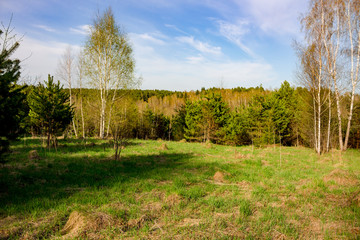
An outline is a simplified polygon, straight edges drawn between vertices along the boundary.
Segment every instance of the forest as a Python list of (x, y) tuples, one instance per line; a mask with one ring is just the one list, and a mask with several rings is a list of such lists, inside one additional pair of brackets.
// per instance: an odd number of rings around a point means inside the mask
[[(121, 129), (127, 129), (121, 134), (124, 138), (176, 140), (175, 141), (185, 140), (191, 142), (208, 142), (229, 145), (248, 145), (265, 146), (280, 143), (285, 146), (298, 146), (313, 147), (314, 145), (311, 93), (306, 89), (301, 87), (293, 87), (285, 80), (278, 90), (267, 90), (260, 86), (255, 88), (246, 88), (224, 89), (215, 88), (186, 92), (176, 92), (157, 90), (118, 90), (119, 97), (106, 109), (107, 115), (113, 108), (113, 118), (122, 120), (114, 123), (121, 124)], [(82, 89), (74, 88), (72, 92), (74, 107), (74, 125), (69, 125), (64, 133), (68, 137), (80, 137), (84, 139), (99, 136), (99, 105), (97, 101), (100, 93), (95, 89)], [(359, 148), (360, 135), (359, 128), (360, 127), (359, 96), (356, 94), (353, 123), (350, 134), (349, 148)], [(338, 148), (338, 133), (336, 129), (336, 116), (332, 115), (331, 122), (330, 148)], [(38, 136), (41, 134), (41, 130), (30, 124), (25, 124), (28, 135)], [(110, 139), (113, 135), (112, 126), (112, 119), (108, 119), (105, 131), (105, 137)], [(349, 94), (343, 94), (341, 108), (346, 109), (350, 102)], [(328, 114), (324, 111), (321, 124), (325, 130), (328, 122)], [(335, 105), (331, 105), (332, 113), (336, 112)], [(344, 112), (342, 119), (344, 123), (347, 116)], [(322, 149), (326, 149), (325, 140)], [(326, 138), (326, 131), (321, 134)], [(347, 131), (344, 127), (343, 132)]]

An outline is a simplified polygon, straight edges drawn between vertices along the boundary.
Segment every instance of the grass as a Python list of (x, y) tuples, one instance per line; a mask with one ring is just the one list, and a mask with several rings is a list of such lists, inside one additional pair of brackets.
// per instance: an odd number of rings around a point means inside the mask
[[(61, 140), (58, 149), (49, 151), (42, 148), (40, 139), (26, 139), (11, 145), (12, 152), (8, 157), (8, 162), (0, 167), (0, 239), (113, 239), (140, 238), (171, 239), (175, 238), (258, 239), (356, 239), (360, 233), (360, 196), (355, 194), (360, 189), (360, 153), (356, 150), (349, 150), (344, 153), (334, 151), (319, 157), (309, 148), (281, 147), (282, 159), (280, 166), (279, 147), (260, 148), (223, 146), (194, 143), (166, 142), (168, 149), (163, 151), (160, 146), (165, 142), (133, 140), (122, 152), (121, 161), (112, 160), (113, 150), (106, 141), (91, 139), (94, 144), (84, 144), (79, 140)], [(37, 149), (40, 159), (29, 160), (28, 152)], [(220, 172), (225, 180), (215, 181), (213, 177), (216, 172)]]

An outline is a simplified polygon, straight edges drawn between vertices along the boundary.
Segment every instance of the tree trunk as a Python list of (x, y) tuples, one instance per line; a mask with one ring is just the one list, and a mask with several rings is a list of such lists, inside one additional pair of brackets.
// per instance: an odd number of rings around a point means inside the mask
[(80, 105), (80, 109), (82, 121), (82, 136), (84, 140), (85, 138), (85, 125), (84, 120), (83, 105), (83, 100), (81, 95)]
[(331, 98), (331, 88), (329, 88), (329, 95), (328, 97), (329, 105), (328, 122), (327, 139), (326, 147), (326, 151), (329, 152), (330, 142), (331, 125), (331, 103), (332, 105)]
[(337, 85), (336, 80), (334, 83), (335, 91), (336, 101), (337, 109), (338, 127), (339, 146), (339, 147), (342, 152), (343, 148), (343, 144), (342, 129), (341, 113), (340, 102), (340, 94)]

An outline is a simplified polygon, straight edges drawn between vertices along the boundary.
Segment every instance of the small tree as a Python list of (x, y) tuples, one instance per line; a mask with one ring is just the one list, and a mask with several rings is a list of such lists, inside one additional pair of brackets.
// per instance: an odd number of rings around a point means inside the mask
[[(136, 85), (136, 80), (133, 75), (135, 67), (135, 62), (133, 58), (132, 49), (127, 36), (117, 24), (111, 8), (109, 8), (102, 14), (98, 14), (90, 28), (90, 33), (84, 47), (84, 55), (85, 75), (91, 80), (91, 85), (98, 89), (100, 94), (100, 131), (99, 136), (104, 139), (105, 135), (105, 127), (106, 119), (111, 118), (111, 111), (106, 115), (106, 111), (109, 107), (108, 102), (111, 98), (113, 104), (116, 99), (116, 89), (126, 89)], [(113, 93), (112, 98), (111, 97), (111, 93)]]
[(56, 135), (61, 134), (70, 123), (72, 119), (73, 115), (73, 109), (69, 102), (69, 94), (60, 85), (60, 81), (56, 85), (53, 81), (53, 77), (48, 74), (48, 81), (45, 81), (45, 84), (40, 84), (28, 95), (28, 99), (30, 110), (29, 116), (30, 116), (32, 124), (33, 124), (43, 129), (44, 132), (47, 136), (47, 147), (50, 148), (51, 144), (56, 148), (57, 142)]
[[(16, 84), (20, 76), (20, 60), (17, 59), (13, 60), (9, 58), (16, 50), (19, 46), (19, 42), (12, 43), (13, 37), (10, 37), (11, 31), (9, 27), (3, 32), (0, 28), (0, 40), (1, 38), (0, 47), (0, 127), (0, 155), (8, 150), (9, 140), (14, 139), (18, 136), (19, 132), (21, 119), (22, 119), (21, 114), (23, 107), (23, 100), (25, 99), (25, 95), (21, 92), (24, 87), (20, 87)], [(4, 33), (4, 37), (1, 37)]]

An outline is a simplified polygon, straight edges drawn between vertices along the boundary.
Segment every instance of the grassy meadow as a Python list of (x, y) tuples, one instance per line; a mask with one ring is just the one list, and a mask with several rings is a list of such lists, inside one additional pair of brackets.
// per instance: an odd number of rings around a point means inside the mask
[[(357, 149), (344, 152), (334, 151), (318, 157), (311, 148), (270, 146), (263, 148), (225, 146), (196, 143), (132, 140), (122, 151), (120, 161), (113, 160), (113, 150), (107, 141), (91, 139), (85, 144), (80, 140), (61, 140), (58, 148), (50, 151), (43, 148), (41, 139), (24, 139), (13, 144), (7, 162), (0, 165), (0, 239), (169, 239), (355, 239), (360, 237), (360, 154)], [(28, 156), (30, 150), (37, 150), (39, 158), (30, 160)]]

